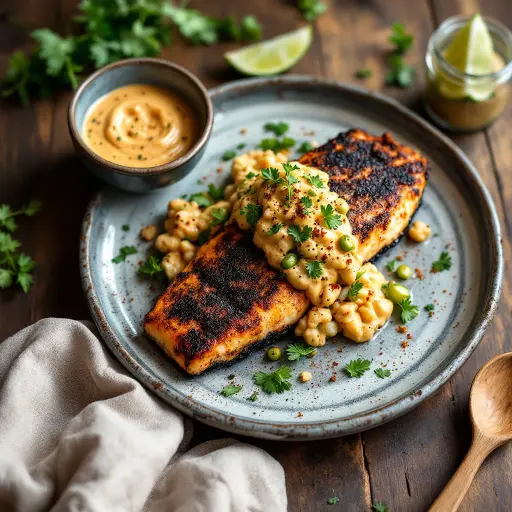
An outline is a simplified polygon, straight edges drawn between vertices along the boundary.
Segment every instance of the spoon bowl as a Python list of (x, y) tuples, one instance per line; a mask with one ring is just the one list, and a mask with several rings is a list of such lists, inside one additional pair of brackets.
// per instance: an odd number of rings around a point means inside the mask
[(484, 365), (475, 378), (471, 391), (470, 404), (470, 412), (474, 426), (486, 437), (498, 438), (503, 437), (505, 441), (512, 438), (512, 353), (507, 353), (494, 358)]

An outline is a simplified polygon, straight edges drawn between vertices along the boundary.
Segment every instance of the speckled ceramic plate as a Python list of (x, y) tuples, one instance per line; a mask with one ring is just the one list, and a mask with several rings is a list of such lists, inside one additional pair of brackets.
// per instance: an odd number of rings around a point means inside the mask
[[(192, 174), (173, 186), (148, 195), (133, 195), (107, 188), (92, 201), (84, 221), (81, 254), (83, 285), (94, 319), (108, 347), (137, 379), (168, 403), (203, 422), (233, 432), (266, 438), (294, 440), (332, 437), (365, 430), (406, 413), (439, 388), (464, 363), (478, 343), (495, 310), (501, 287), (502, 263), (499, 226), (493, 204), (474, 167), (453, 143), (417, 116), (393, 100), (350, 86), (304, 77), (246, 80), (225, 85), (211, 91), (215, 112), (214, 130), (207, 151)], [(353, 126), (378, 134), (389, 130), (401, 142), (415, 147), (429, 158), (433, 171), (417, 218), (429, 223), (435, 235), (425, 243), (416, 246), (405, 238), (376, 262), (381, 271), (388, 260), (402, 254), (405, 263), (424, 272), (424, 280), (414, 279), (408, 283), (422, 314), (408, 324), (408, 348), (401, 347), (407, 336), (396, 332), (398, 321), (395, 317), (371, 343), (356, 344), (341, 337), (323, 347), (315, 358), (289, 363), (295, 380), (301, 370), (309, 369), (314, 377), (306, 384), (294, 383), (291, 391), (281, 395), (259, 394), (256, 402), (246, 400), (257, 388), (251, 381), (255, 370), (271, 371), (280, 364), (265, 361), (262, 350), (229, 367), (217, 368), (193, 379), (183, 374), (143, 332), (142, 319), (164, 287), (153, 287), (136, 277), (137, 264), (151, 249), (137, 237), (140, 227), (154, 222), (162, 226), (168, 200), (203, 189), (207, 183), (223, 184), (229, 177), (229, 163), (221, 163), (221, 155), (241, 143), (252, 149), (264, 136), (263, 124), (271, 119), (290, 123), (290, 135), (299, 142), (315, 140), (320, 143)], [(350, 360), (358, 357), (372, 360), (372, 370), (359, 379), (346, 377), (341, 369)], [(435, 274), (430, 272), (432, 264), (447, 247), (454, 261), (451, 270)], [(127, 263), (115, 265), (110, 262), (122, 245), (137, 245), (138, 255), (128, 257)], [(226, 399), (219, 392), (227, 384), (230, 373), (243, 388), (241, 392)], [(380, 379), (372, 372), (383, 364), (391, 371), (391, 378)], [(429, 303), (436, 304), (432, 318), (422, 308)], [(292, 334), (284, 336), (280, 344), (283, 349), (294, 338)], [(127, 233), (121, 229), (123, 224), (131, 226)], [(336, 382), (328, 380), (335, 372)]]

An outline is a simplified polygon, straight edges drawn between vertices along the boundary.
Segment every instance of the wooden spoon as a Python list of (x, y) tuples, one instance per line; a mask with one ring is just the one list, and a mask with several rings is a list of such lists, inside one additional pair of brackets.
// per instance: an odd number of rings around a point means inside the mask
[(467, 491), (476, 473), (483, 462), (491, 452), (508, 441), (512, 440), (512, 353), (507, 353), (495, 357), (486, 363), (480, 370), (473, 381), (470, 397), (470, 415), (473, 427), (473, 440), (469, 451), (458, 469), (440, 495), (431, 507), (429, 512), (451, 512), (457, 510)]

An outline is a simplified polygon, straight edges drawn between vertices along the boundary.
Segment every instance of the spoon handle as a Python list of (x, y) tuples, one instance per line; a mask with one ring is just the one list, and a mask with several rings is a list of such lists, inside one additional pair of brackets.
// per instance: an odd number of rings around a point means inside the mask
[(483, 462), (489, 454), (493, 451), (494, 447), (490, 444), (482, 436), (477, 436), (473, 441), (469, 451), (463, 461), (442, 492), (430, 508), (428, 512), (455, 512), (458, 508), (471, 484), (475, 475)]

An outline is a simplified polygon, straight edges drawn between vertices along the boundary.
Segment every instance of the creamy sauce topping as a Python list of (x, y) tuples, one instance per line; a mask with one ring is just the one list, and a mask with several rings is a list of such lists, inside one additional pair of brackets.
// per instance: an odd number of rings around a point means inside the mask
[(83, 137), (87, 145), (98, 155), (111, 162), (131, 167), (153, 167), (173, 161), (185, 154), (195, 143), (199, 133), (197, 116), (185, 100), (170, 90), (150, 85), (138, 84), (122, 87), (110, 92), (98, 100), (88, 111), (83, 129)]

